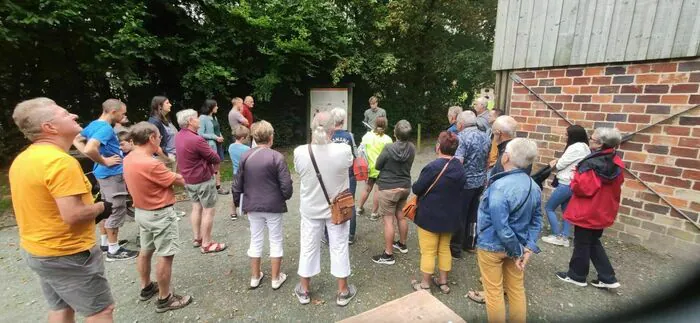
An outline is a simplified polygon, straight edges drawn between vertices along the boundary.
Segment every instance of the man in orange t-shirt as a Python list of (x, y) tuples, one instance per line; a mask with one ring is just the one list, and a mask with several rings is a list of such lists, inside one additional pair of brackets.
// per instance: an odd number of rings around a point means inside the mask
[(48, 322), (75, 322), (75, 311), (86, 317), (86, 322), (113, 322), (114, 302), (105, 273), (102, 251), (96, 244), (95, 233), (95, 222), (111, 215), (111, 203), (93, 202), (90, 183), (83, 173), (78, 161), (67, 153), (74, 139), (82, 129), (76, 121), (77, 117), (47, 98), (36, 98), (19, 103), (14, 109), (13, 119), (19, 130), (33, 143), (17, 156), (10, 167), (9, 176), (12, 200), (19, 231), (21, 253), (28, 266), (38, 275), (44, 296), (49, 306)]
[[(160, 296), (156, 302), (156, 312), (161, 313), (184, 307), (191, 303), (193, 297), (176, 295), (171, 290), (171, 274), (174, 255), (180, 251), (180, 245), (178, 219), (173, 206), (176, 201), (172, 184), (184, 186), (184, 180), (182, 176), (171, 171), (160, 161), (153, 157), (160, 147), (161, 136), (158, 130), (153, 124), (146, 122), (140, 122), (131, 128), (131, 137), (135, 146), (133, 151), (124, 159), (124, 178), (132, 196), (135, 209), (135, 220), (139, 227), (140, 233), (141, 251), (138, 257), (138, 269), (141, 280), (141, 288), (139, 299), (144, 302), (157, 294)], [(154, 253), (158, 258), (156, 266), (156, 283), (152, 282), (150, 277), (151, 267), (151, 261)]]

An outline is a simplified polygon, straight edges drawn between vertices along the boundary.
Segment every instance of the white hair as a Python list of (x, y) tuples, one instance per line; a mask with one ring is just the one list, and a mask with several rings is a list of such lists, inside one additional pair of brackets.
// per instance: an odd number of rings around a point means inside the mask
[(333, 108), (330, 112), (332, 120), (333, 118), (334, 124), (337, 128), (338, 127), (342, 125), (346, 122), (347, 114), (347, 113), (344, 109), (336, 107), (337, 108)]
[(180, 111), (176, 113), (176, 117), (178, 124), (181, 128), (187, 128), (192, 118), (197, 118), (198, 116), (197, 112), (195, 110), (191, 109), (186, 109)]
[(518, 126), (517, 121), (511, 116), (504, 115), (497, 117), (492, 126), (494, 130), (498, 130), (502, 133), (511, 138), (515, 137)]
[(614, 128), (597, 128), (594, 132), (598, 137), (599, 142), (604, 146), (608, 148), (612, 148), (616, 147), (620, 144), (621, 140), (621, 134), (618, 129)]
[(531, 140), (523, 138), (515, 138), (506, 145), (505, 152), (509, 154), (509, 158), (512, 163), (515, 167), (523, 169), (526, 168), (534, 162), (534, 160), (537, 156), (538, 151), (537, 146), (535, 142)]
[(462, 112), (462, 108), (459, 106), (453, 106), (448, 109), (448, 114), (447, 112), (448, 119), (453, 118), (457, 118), (458, 115)]
[(475, 113), (473, 111), (467, 110), (462, 112), (458, 115), (457, 119), (457, 123), (462, 125), (464, 127), (471, 126), (475, 125), (476, 117)]
[(54, 118), (56, 113), (52, 110), (56, 105), (55, 101), (44, 97), (40, 97), (21, 102), (14, 109), (12, 117), (14, 122), (27, 139), (33, 142), (41, 133), (41, 127), (42, 123), (47, 122)]
[(315, 115), (311, 124), (312, 138), (312, 143), (321, 145), (330, 143), (331, 134), (334, 130), (334, 121), (329, 112), (323, 112), (319, 112)]

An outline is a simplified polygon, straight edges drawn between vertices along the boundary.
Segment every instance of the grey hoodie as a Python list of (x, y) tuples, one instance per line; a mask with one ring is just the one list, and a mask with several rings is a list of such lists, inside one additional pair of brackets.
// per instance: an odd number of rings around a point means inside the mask
[(397, 188), (411, 188), (411, 178), (410, 173), (415, 154), (415, 147), (411, 142), (401, 141), (386, 145), (378, 157), (375, 166), (380, 172), (377, 182), (380, 190), (385, 190)]

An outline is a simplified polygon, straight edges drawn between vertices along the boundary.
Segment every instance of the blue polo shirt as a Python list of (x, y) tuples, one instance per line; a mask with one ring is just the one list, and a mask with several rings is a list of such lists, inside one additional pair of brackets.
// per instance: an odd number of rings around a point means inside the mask
[[(124, 159), (124, 156), (120, 148), (118, 138), (113, 129), (112, 125), (105, 121), (99, 119), (92, 122), (79, 133), (88, 140), (94, 139), (100, 142), (99, 151), (100, 155), (104, 157), (109, 157), (117, 155)], [(99, 179), (103, 179), (111, 176), (123, 174), (123, 168), (122, 164), (115, 165), (111, 167), (107, 167), (94, 162), (93, 171), (94, 176)]]

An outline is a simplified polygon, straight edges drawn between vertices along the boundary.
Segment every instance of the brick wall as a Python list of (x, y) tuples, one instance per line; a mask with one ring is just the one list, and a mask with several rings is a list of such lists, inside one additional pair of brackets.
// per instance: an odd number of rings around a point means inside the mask
[[(636, 131), (679, 112), (700, 104), (700, 59), (605, 65), (516, 71), (526, 84), (575, 124), (591, 130), (597, 127), (615, 126), (624, 134)], [(620, 152), (627, 167), (675, 206), (699, 224), (700, 200), (700, 107), (644, 131), (621, 146)], [(690, 252), (694, 255), (700, 255), (700, 231), (626, 172), (621, 205), (616, 223), (606, 231), (608, 235), (664, 252), (679, 254)], [(561, 155), (565, 146), (565, 134), (568, 124), (539, 101), (522, 86), (514, 83), (512, 88), (509, 114), (521, 123), (519, 136), (536, 140), (539, 147), (539, 162), (543, 164)], [(545, 194), (551, 193), (551, 188), (545, 188)]]

